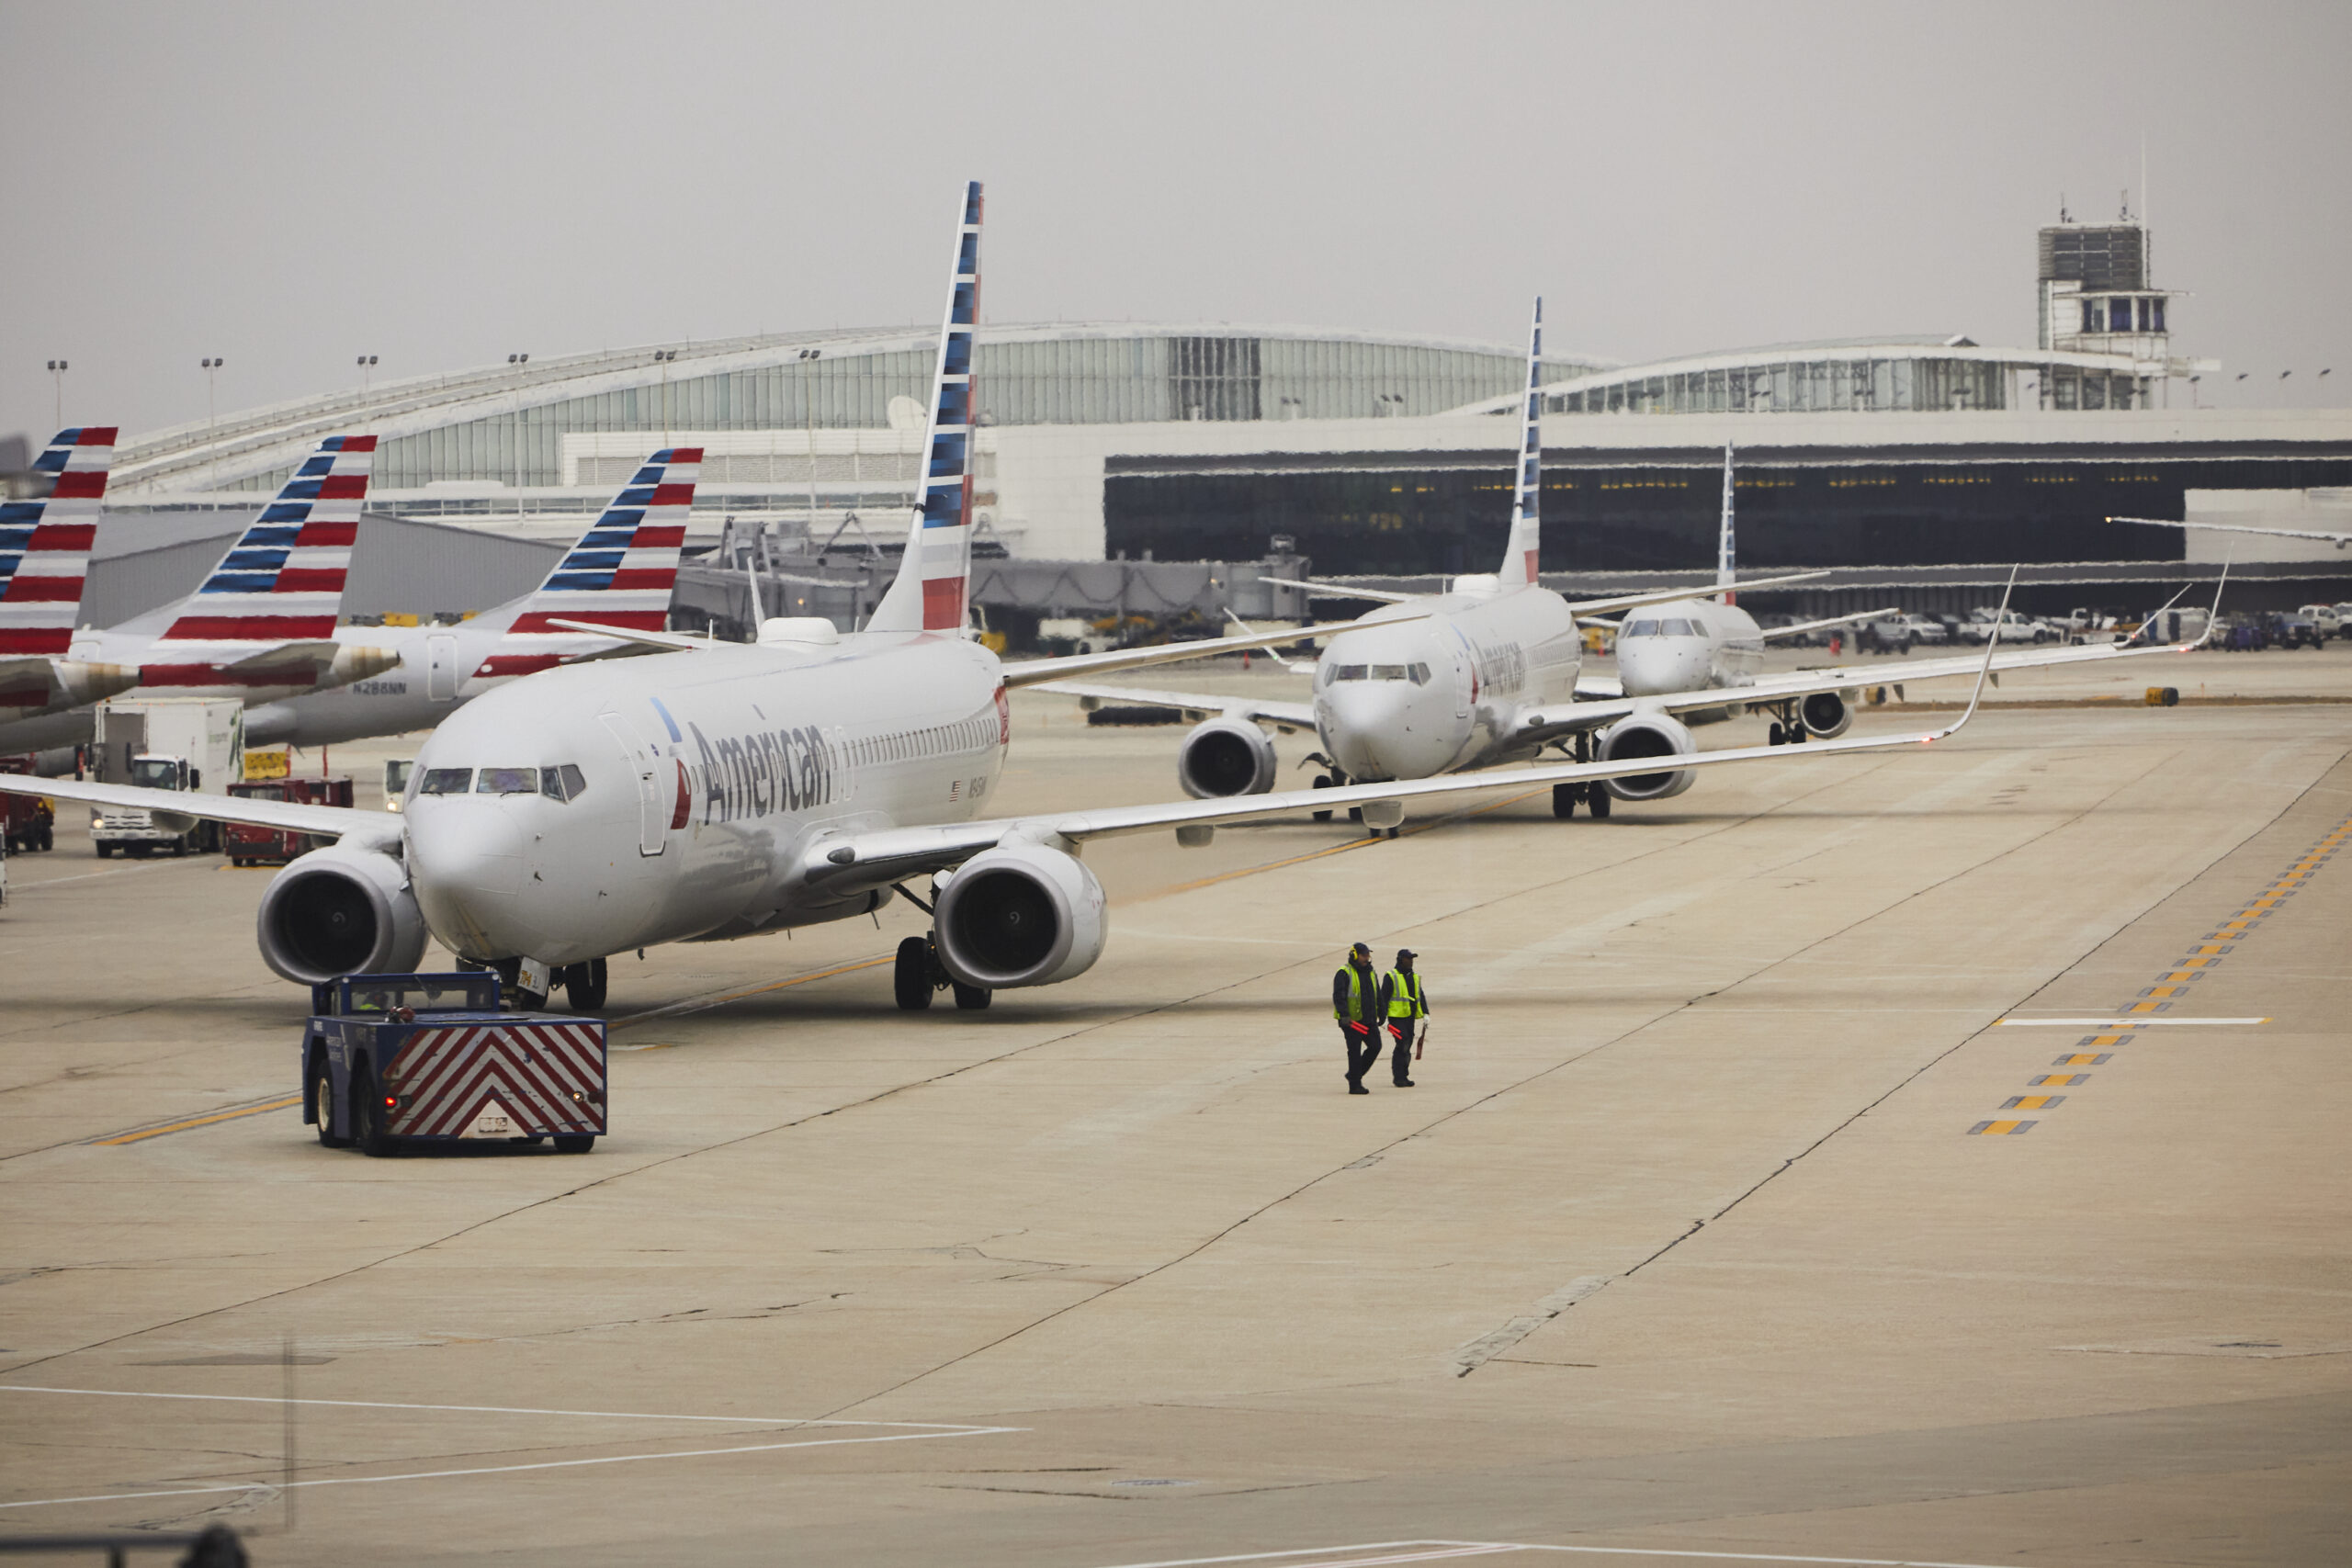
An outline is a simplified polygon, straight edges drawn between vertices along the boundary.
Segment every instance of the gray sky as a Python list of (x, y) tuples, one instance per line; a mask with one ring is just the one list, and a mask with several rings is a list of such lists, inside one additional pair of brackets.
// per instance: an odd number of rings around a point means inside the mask
[(223, 355), (222, 412), (352, 384), (358, 353), (380, 355), (379, 376), (434, 372), (536, 354), (775, 329), (929, 320), (937, 311), (956, 181), (988, 181), (984, 319), (1122, 318), (1302, 323), (1514, 341), (1531, 292), (1544, 292), (1554, 346), (1630, 359), (1804, 337), (1955, 331), (2002, 344), (2032, 341), (2033, 232), (2065, 194), (2077, 218), (2110, 218), (2147, 145), (2158, 283), (2194, 291), (2174, 318), (2178, 348), (2226, 360), (2222, 402), (2352, 402), (2352, 6), (2308, 5), (1501, 5), (816, 6), (662, 4), (129, 5), (0, 2), (9, 305), (0, 330), (0, 431), (51, 429), (51, 357), (69, 358), (65, 418), (141, 431), (206, 413), (201, 356)]

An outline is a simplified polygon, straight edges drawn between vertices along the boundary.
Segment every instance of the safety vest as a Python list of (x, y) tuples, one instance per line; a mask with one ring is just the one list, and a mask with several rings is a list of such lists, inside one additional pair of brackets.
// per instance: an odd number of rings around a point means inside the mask
[(1426, 1016), (1427, 1010), (1421, 998), (1420, 978), (1417, 973), (1392, 970), (1388, 976), (1391, 986), (1391, 998), (1387, 1014), (1393, 1018), (1409, 1018)]
[(1363, 972), (1351, 964), (1343, 966), (1340, 972), (1348, 977), (1351, 998), (1345, 1010), (1335, 1007), (1335, 1016), (1341, 1021), (1372, 1022), (1373, 1019), (1372, 1008), (1377, 1001), (1376, 996), (1367, 997), (1364, 990)]

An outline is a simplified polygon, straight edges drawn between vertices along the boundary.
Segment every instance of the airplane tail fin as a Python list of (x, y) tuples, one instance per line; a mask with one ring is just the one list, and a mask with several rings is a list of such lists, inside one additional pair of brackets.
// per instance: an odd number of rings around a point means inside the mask
[(77, 427), (60, 431), (33, 464), (34, 494), (0, 504), (0, 656), (62, 656), (68, 652), (79, 611), (117, 434), (117, 427)]
[(1535, 298), (1528, 351), (1526, 392), (1510, 532), (1498, 580), (1504, 590), (1532, 585), (1538, 581), (1541, 537), (1540, 507), (1541, 470), (1541, 397), (1539, 381), (1542, 330), (1542, 299)]
[(180, 659), (213, 663), (232, 662), (279, 643), (333, 637), (378, 440), (375, 435), (342, 435), (323, 439), (195, 592), (181, 601), (156, 647)]
[(868, 620), (865, 631), (906, 633), (922, 631), (960, 635), (967, 612), (971, 532), (971, 356), (978, 292), (978, 254), (982, 211), (982, 185), (967, 181), (961, 197), (955, 262), (936, 364), (921, 494), (899, 573)]
[(1731, 442), (1725, 443), (1720, 520), (1717, 586), (1722, 590), (1721, 602), (1728, 604), (1736, 603), (1736, 594), (1733, 590), (1736, 576), (1736, 566), (1734, 473), (1734, 449)]
[(602, 624), (630, 630), (659, 631), (666, 626), (689, 513), (704, 454), (699, 446), (659, 449), (643, 464), (536, 591), (521, 602), (505, 634), (474, 674), (481, 677), (511, 677), (533, 672), (610, 645), (549, 624), (554, 619)]

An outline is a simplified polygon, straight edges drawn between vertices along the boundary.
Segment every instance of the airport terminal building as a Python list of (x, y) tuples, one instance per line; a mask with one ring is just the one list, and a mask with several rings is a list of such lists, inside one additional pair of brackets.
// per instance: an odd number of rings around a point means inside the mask
[[(2179, 574), (2120, 570), (2122, 563), (2178, 563), (2195, 547), (2177, 531), (2112, 526), (2107, 516), (2184, 517), (2191, 491), (2315, 492), (2352, 486), (2352, 411), (2201, 409), (2195, 378), (2218, 367), (2173, 353), (2173, 295), (2150, 286), (2146, 231), (2129, 224), (2054, 226), (2039, 236), (2035, 345), (1999, 348), (1955, 333), (1788, 344), (1625, 367), (1565, 353), (1546, 357), (1544, 442), (1547, 571), (1623, 575), (1710, 567), (1724, 446), (1735, 446), (1743, 566), (1918, 569), (2017, 560), (2101, 566), (2082, 581), (2155, 583)], [(1283, 327), (1099, 322), (984, 326), (976, 355), (979, 519), (1012, 558), (1253, 561), (1289, 539), (1320, 575), (1411, 578), (1489, 568), (1504, 536), (1521, 351), (1517, 346)], [(934, 330), (912, 328), (770, 335), (525, 361), (356, 389), (125, 440), (111, 493), (115, 507), (179, 511), (254, 505), (322, 434), (363, 428), (380, 435), (373, 505), (405, 518), (549, 541), (571, 534), (652, 446), (685, 443), (707, 448), (695, 536), (715, 541), (726, 521), (896, 546), (914, 479)], [(2282, 595), (2352, 597), (2340, 558), (2280, 578)]]

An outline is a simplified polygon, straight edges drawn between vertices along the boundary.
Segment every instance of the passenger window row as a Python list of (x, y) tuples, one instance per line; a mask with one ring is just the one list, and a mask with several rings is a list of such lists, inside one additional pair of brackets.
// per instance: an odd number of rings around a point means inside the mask
[(982, 715), (951, 724), (864, 738), (849, 743), (853, 760), (857, 765), (916, 760), (925, 757), (983, 750), (996, 743), (1001, 731), (993, 716)]

